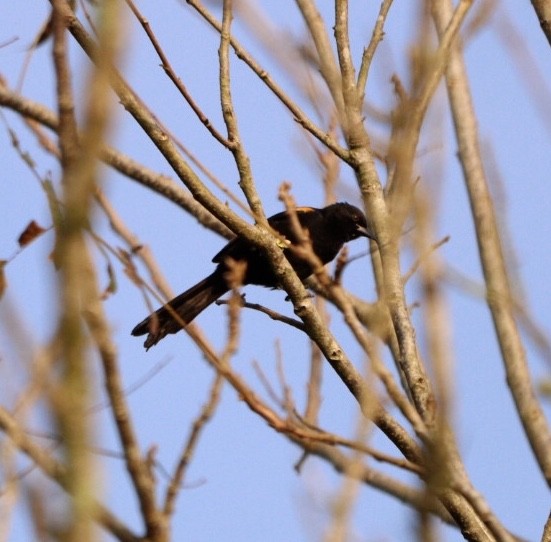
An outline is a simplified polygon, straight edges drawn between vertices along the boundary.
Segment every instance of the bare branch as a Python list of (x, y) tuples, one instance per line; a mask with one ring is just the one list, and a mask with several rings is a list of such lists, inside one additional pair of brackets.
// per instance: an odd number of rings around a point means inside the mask
[[(526, 355), (515, 317), (513, 298), (503, 255), (499, 231), (482, 161), (474, 111), (464, 63), (459, 49), (455, 47), (452, 51), (446, 75), (449, 95), (465, 180), (469, 195), (477, 238), (479, 252), (485, 278), (487, 302), (491, 312), (507, 375), (507, 380), (526, 434), (546, 482), (551, 485), (551, 433), (541, 406), (537, 400), (527, 363)], [(443, 0), (431, 4), (434, 19), (439, 33), (443, 32), (450, 19), (451, 5), (449, 1)]]
[(369, 45), (364, 50), (362, 60), (358, 76), (357, 88), (362, 102), (365, 91), (370, 66), (378, 46), (384, 36), (383, 28), (389, 11), (392, 4), (393, 0), (382, 0), (379, 12)]
[[(269, 89), (285, 106), (292, 113), (294, 118), (301, 126), (329, 148), (346, 163), (349, 159), (348, 152), (335, 141), (331, 134), (326, 133), (312, 122), (296, 103), (292, 100), (274, 80), (266, 70), (262, 68), (235, 38), (230, 38), (230, 43), (238, 58), (244, 61)], [(220, 33), (221, 31), (221, 25), (207, 9), (197, 0), (185, 0), (192, 7), (214, 28)]]

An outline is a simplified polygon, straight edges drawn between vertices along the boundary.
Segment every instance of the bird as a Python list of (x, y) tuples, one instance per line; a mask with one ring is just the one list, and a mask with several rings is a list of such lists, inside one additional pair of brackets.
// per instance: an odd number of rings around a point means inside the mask
[[(181, 330), (183, 324), (187, 325), (195, 319), (201, 312), (231, 289), (228, 279), (232, 262), (244, 264), (243, 276), (241, 281), (243, 285), (251, 284), (274, 288), (278, 288), (278, 281), (268, 258), (260, 248), (238, 235), (226, 244), (211, 261), (218, 265), (211, 274), (158, 309), (135, 326), (130, 334), (134, 336), (148, 335), (143, 345), (147, 350), (169, 334), (173, 334)], [(346, 202), (338, 202), (322, 208), (308, 207), (297, 207), (292, 211), (283, 211), (268, 218), (269, 226), (284, 238), (284, 243), (278, 243), (282, 247), (285, 256), (300, 279), (305, 281), (313, 272), (312, 265), (291, 246), (300, 243), (301, 233), (293, 223), (292, 212), (296, 213), (299, 224), (308, 235), (314, 253), (324, 266), (335, 258), (345, 243), (361, 237), (375, 239), (364, 214), (360, 209)], [(178, 320), (173, 316), (174, 312), (179, 316)]]

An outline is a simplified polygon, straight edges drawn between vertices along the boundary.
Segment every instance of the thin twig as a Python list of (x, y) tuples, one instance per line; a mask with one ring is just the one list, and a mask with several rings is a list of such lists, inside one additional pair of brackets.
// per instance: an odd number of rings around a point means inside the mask
[[(358, 92), (361, 98), (364, 95), (368, 76), (372, 61), (378, 46), (384, 36), (383, 28), (389, 11), (392, 4), (393, 0), (383, 0), (381, 4), (379, 12), (369, 45), (364, 50), (358, 76), (357, 87)], [(363, 103), (363, 98), (360, 99)]]
[(424, 253), (420, 255), (412, 265), (409, 270), (405, 273), (403, 279), (405, 285), (415, 273), (426, 259), (435, 251), (445, 244), (451, 239), (449, 235), (443, 238), (435, 243), (428, 247)]
[[(234, 37), (230, 37), (230, 43), (238, 58), (244, 61), (251, 69), (292, 114), (294, 119), (306, 130), (308, 131), (321, 142), (329, 148), (344, 161), (348, 162), (350, 158), (348, 151), (338, 144), (332, 135), (325, 132), (316, 125), (275, 81), (270, 75), (246, 50)], [(216, 30), (221, 33), (221, 24), (205, 7), (199, 0), (185, 0), (193, 8)]]
[(161, 66), (165, 73), (169, 78), (189, 105), (199, 120), (216, 140), (225, 147), (229, 149), (231, 146), (230, 142), (215, 128), (209, 119), (195, 101), (180, 78), (175, 73), (170, 62), (151, 27), (149, 22), (141, 13), (135, 4), (132, 0), (125, 0), (134, 15), (141, 25), (150, 41), (161, 62)]
[(315, 4), (312, 0), (296, 0), (297, 5), (306, 24), (315, 47), (319, 64), (319, 70), (329, 90), (339, 118), (342, 124), (344, 117), (344, 105), (342, 87), (342, 83), (334, 53), (324, 21)]
[(191, 429), (184, 448), (166, 491), (163, 508), (163, 512), (167, 518), (173, 515), (175, 511), (175, 503), (178, 491), (182, 486), (186, 472), (199, 441), (200, 436), (216, 410), (220, 400), (222, 385), (224, 381), (221, 375), (217, 374), (210, 389), (208, 398), (197, 417), (192, 424)]
[[(240, 301), (242, 307), (260, 312), (266, 315), (272, 320), (281, 322), (297, 329), (301, 331), (305, 331), (305, 327), (302, 321), (284, 315), (260, 304), (247, 302), (242, 298), (241, 303)], [(227, 305), (229, 302), (223, 299), (215, 301), (215, 304), (220, 305)]]

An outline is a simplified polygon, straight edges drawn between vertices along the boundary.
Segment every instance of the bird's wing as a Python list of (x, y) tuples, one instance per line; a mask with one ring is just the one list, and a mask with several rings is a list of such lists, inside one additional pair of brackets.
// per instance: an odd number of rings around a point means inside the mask
[[(215, 263), (220, 263), (229, 257), (238, 260), (245, 259), (250, 253), (258, 251), (257, 247), (252, 246), (246, 241), (240, 237), (236, 237), (224, 246), (211, 260)], [(296, 237), (291, 230), (288, 213), (283, 211), (268, 218), (268, 222), (273, 229), (279, 232), (283, 235), (292, 239)], [(312, 207), (303, 206), (295, 208), (301, 224), (305, 225), (309, 224), (308, 215), (314, 215), (319, 209)]]

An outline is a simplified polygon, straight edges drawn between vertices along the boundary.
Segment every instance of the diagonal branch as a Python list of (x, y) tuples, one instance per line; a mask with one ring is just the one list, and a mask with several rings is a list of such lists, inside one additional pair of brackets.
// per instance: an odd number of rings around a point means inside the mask
[[(194, 217), (204, 226), (228, 239), (233, 238), (234, 234), (195, 200), (190, 195), (184, 188), (165, 175), (155, 172), (121, 152), (105, 144), (99, 152), (99, 156), (102, 161), (123, 175), (136, 181), (144, 186), (165, 197), (185, 210)], [(59, 130), (59, 120), (55, 113), (43, 105), (23, 97), (17, 93), (10, 90), (0, 80), (0, 106), (11, 109), (30, 121), (30, 127), (36, 132), (36, 126), (32, 123), (38, 123), (56, 132)], [(51, 147), (43, 144), (42, 134), (35, 134), (50, 153)]]

